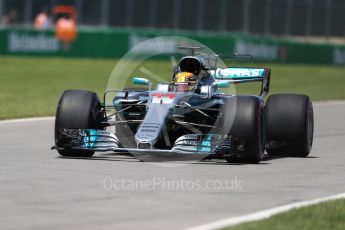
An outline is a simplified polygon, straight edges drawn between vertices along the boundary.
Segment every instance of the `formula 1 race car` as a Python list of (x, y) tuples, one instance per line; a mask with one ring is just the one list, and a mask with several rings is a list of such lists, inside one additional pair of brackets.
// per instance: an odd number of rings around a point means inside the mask
[[(311, 150), (313, 139), (313, 108), (311, 100), (308, 96), (296, 94), (277, 94), (269, 96), (265, 103), (264, 98), (269, 93), (270, 79), (270, 69), (266, 68), (230, 67), (218, 68), (215, 56), (203, 54), (200, 47), (182, 47), (189, 50), (189, 55), (183, 56), (174, 69), (172, 82), (160, 82), (155, 89), (151, 89), (152, 85), (150, 80), (143, 78), (133, 78), (132, 83), (146, 87), (138, 89), (106, 90), (102, 104), (96, 93), (82, 90), (67, 90), (62, 94), (57, 107), (55, 126), (55, 146), (51, 149), (56, 149), (62, 156), (71, 157), (90, 157), (96, 152), (112, 151), (118, 153), (126, 153), (143, 160), (154, 161), (183, 160), (195, 157), (199, 159), (211, 158), (224, 159), (230, 162), (257, 163), (262, 160), (266, 152), (270, 155), (278, 155), (304, 157), (308, 155)], [(225, 94), (220, 91), (233, 85), (249, 82), (261, 82), (261, 95), (239, 95)], [(106, 96), (113, 92), (112, 100), (110, 106), (105, 102)]]

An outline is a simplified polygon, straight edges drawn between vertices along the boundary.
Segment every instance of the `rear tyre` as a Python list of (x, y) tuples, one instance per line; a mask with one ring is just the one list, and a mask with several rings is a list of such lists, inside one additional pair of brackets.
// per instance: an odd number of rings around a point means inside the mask
[(237, 138), (243, 142), (242, 150), (237, 154), (225, 154), (224, 157), (228, 162), (243, 163), (257, 163), (261, 161), (264, 155), (265, 134), (264, 117), (264, 103), (261, 98), (253, 96), (234, 96), (226, 100), (225, 107), (223, 114), (225, 119), (224, 122), (224, 127), (231, 127), (229, 133), (228, 133), (231, 138)]
[(310, 153), (313, 142), (314, 121), (313, 114), (313, 106), (309, 97), (305, 95), (293, 94), (277, 94), (269, 97), (265, 108), (267, 137), (267, 145), (266, 150), (269, 155), (277, 155), (301, 157), (306, 157)]
[[(61, 139), (59, 134), (60, 130), (65, 128), (70, 129), (101, 129), (101, 120), (103, 115), (101, 111), (101, 104), (99, 99), (96, 93), (88, 91), (80, 90), (65, 90), (61, 96), (57, 107), (55, 125), (55, 145), (58, 147), (64, 147), (65, 144), (63, 139)], [(58, 150), (59, 154), (63, 156), (70, 157), (91, 157), (94, 153), (94, 151), (86, 150)]]

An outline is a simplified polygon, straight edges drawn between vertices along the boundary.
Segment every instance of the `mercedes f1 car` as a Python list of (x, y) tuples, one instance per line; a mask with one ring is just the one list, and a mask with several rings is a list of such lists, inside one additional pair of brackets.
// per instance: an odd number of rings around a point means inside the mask
[[(278, 155), (305, 157), (310, 153), (313, 141), (313, 107), (310, 99), (307, 95), (291, 94), (278, 94), (272, 95), (265, 101), (270, 85), (270, 68), (263, 68), (217, 67), (216, 57), (203, 54), (198, 47), (189, 47), (190, 55), (182, 56), (174, 70), (172, 82), (159, 82), (154, 90), (151, 81), (144, 78), (133, 78), (133, 84), (144, 85), (139, 89), (107, 90), (104, 95), (104, 99), (102, 103), (96, 93), (82, 90), (67, 90), (62, 94), (57, 107), (55, 125), (55, 149), (64, 157), (90, 157), (96, 152), (112, 151), (118, 153), (130, 154), (140, 159), (152, 161), (185, 160), (195, 157), (199, 159), (222, 158), (229, 162), (257, 163), (262, 160), (266, 152), (270, 155)], [(229, 95), (222, 93), (221, 89), (232, 85), (258, 81), (262, 87), (259, 95)], [(114, 93), (110, 106), (105, 101), (108, 93)]]

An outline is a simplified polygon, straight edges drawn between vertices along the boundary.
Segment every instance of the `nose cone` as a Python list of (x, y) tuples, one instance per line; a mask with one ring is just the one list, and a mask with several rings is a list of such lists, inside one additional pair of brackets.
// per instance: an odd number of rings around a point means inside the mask
[(143, 147), (144, 148), (148, 148), (146, 147), (152, 148), (156, 142), (157, 142), (162, 129), (165, 124), (166, 119), (169, 113), (169, 111), (171, 107), (170, 105), (157, 103), (152, 103), (149, 107), (149, 108), (143, 122), (141, 124), (135, 136), (135, 139), (137, 143), (137, 147), (139, 148)]

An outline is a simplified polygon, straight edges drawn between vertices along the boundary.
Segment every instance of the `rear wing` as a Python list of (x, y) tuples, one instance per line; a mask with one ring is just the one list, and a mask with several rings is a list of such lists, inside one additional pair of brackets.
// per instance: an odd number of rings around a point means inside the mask
[(260, 96), (264, 97), (268, 94), (270, 85), (270, 76), (271, 70), (268, 68), (263, 68), (243, 67), (230, 67), (226, 68), (217, 68), (216, 70), (212, 71), (216, 80), (222, 81), (226, 81), (230, 83), (235, 84), (251, 82), (262, 82)]

